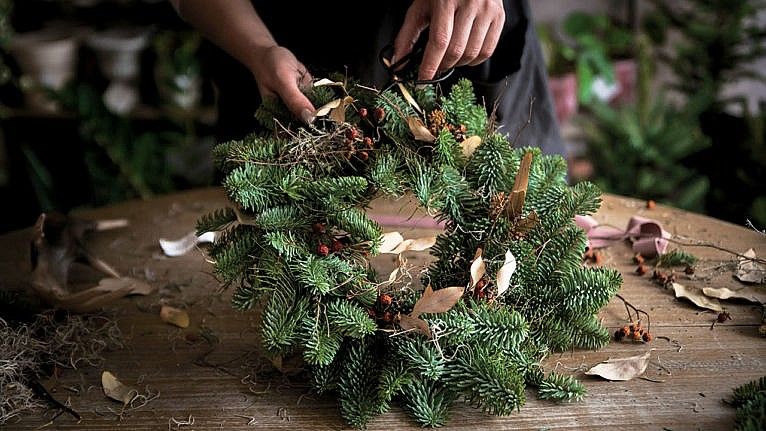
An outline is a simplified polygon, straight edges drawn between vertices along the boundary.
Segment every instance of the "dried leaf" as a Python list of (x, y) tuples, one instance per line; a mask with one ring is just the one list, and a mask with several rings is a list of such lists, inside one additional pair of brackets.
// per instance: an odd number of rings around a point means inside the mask
[(436, 240), (435, 236), (424, 237), (404, 240), (402, 236), (397, 232), (392, 232), (382, 235), (382, 242), (378, 252), (383, 253), (400, 254), (406, 251), (422, 251), (431, 247), (435, 244)]
[(737, 299), (742, 299), (756, 303), (766, 303), (766, 289), (761, 287), (753, 286), (745, 286), (739, 289), (719, 288), (703, 288), (703, 292), (706, 296), (721, 299), (728, 299), (732, 298)]
[(105, 395), (113, 400), (121, 402), (125, 405), (131, 402), (136, 395), (138, 395), (138, 391), (121, 383), (110, 371), (103, 371), (101, 378), (102, 387)]
[(412, 107), (420, 114), (422, 114), (422, 110), (419, 106), (417, 102), (411, 94), (402, 83), (398, 83), (398, 86), (403, 96)]
[(160, 311), (160, 317), (162, 321), (166, 322), (181, 328), (186, 328), (189, 326), (190, 320), (187, 312), (183, 310), (173, 307), (167, 305), (163, 305)]
[(596, 375), (612, 381), (625, 381), (630, 380), (644, 373), (649, 363), (652, 349), (641, 355), (624, 358), (612, 359), (607, 360), (593, 367), (584, 373), (587, 375)]
[(470, 268), (471, 282), (470, 287), (474, 286), (482, 279), (486, 272), (486, 266), (482, 256), (482, 249), (478, 248), (475, 255), (474, 259), (471, 264)]
[(441, 289), (434, 291), (429, 284), (420, 299), (415, 304), (411, 313), (412, 318), (424, 313), (442, 313), (448, 311), (458, 302), (465, 290), (464, 286), (454, 286)]
[(531, 152), (526, 152), (523, 157), (518, 170), (511, 193), (510, 193), (506, 210), (509, 220), (514, 220), (520, 216), (523, 208), (528, 187), (529, 176), (534, 154)]
[(432, 334), (430, 330), (428, 323), (418, 317), (414, 317), (406, 314), (401, 314), (399, 317), (399, 326), (404, 330), (412, 330), (415, 332), (420, 333), (428, 337), (428, 338), (432, 338)]
[(399, 271), (399, 268), (397, 267), (391, 272), (389, 276), (388, 281), (389, 284), (393, 283), (396, 279), (398, 275)]
[(742, 255), (746, 257), (739, 257), (738, 268), (735, 277), (739, 280), (746, 283), (753, 283), (760, 284), (766, 282), (766, 266), (751, 259), (756, 259), (756, 253), (751, 247)]
[(163, 254), (169, 257), (175, 257), (184, 255), (196, 247), (198, 244), (210, 242), (214, 242), (217, 234), (214, 232), (207, 232), (201, 235), (196, 235), (196, 232), (192, 231), (180, 239), (175, 240), (171, 240), (163, 238), (159, 239), (160, 246), (163, 252)]
[(327, 103), (321, 107), (317, 109), (315, 113), (315, 117), (320, 117), (329, 114), (332, 109), (336, 108), (341, 105), (343, 99), (339, 98)]
[(436, 140), (436, 138), (418, 117), (407, 117), (407, 123), (415, 139), (421, 141), (425, 142), (432, 143)]
[(426, 250), (430, 248), (435, 244), (436, 240), (436, 236), (431, 236), (427, 237), (423, 237), (414, 239), (408, 239), (401, 242), (398, 246), (389, 252), (391, 253), (400, 254), (406, 251), (422, 251)]
[(341, 86), (345, 85), (341, 82), (335, 81), (333, 81), (327, 78), (324, 78), (314, 82), (313, 86), (315, 87), (326, 86)]
[(346, 107), (350, 104), (354, 102), (354, 100), (351, 96), (347, 96), (342, 99), (341, 103), (330, 111), (329, 116), (330, 119), (337, 123), (341, 123), (345, 122), (345, 113)]
[(699, 307), (704, 308), (718, 312), (722, 311), (723, 309), (718, 300), (709, 298), (703, 294), (701, 289), (693, 287), (687, 287), (678, 283), (672, 283), (676, 298), (686, 298)]
[(379, 253), (389, 253), (401, 243), (405, 240), (402, 235), (398, 232), (395, 231), (393, 232), (384, 233), (381, 237), (381, 244), (379, 248)]
[(509, 249), (505, 255), (505, 260), (503, 266), (498, 270), (496, 279), (497, 291), (497, 296), (501, 295), (509, 288), (512, 275), (515, 271), (517, 266), (517, 261)]
[(480, 145), (482, 141), (480, 137), (476, 135), (474, 135), (467, 138), (461, 142), (462, 152), (465, 158), (470, 158), (475, 151)]
[(121, 277), (117, 278), (111, 277), (100, 279), (97, 289), (106, 292), (112, 292), (120, 290), (127, 289), (125, 295), (147, 295), (154, 292), (155, 288), (146, 282), (130, 277)]

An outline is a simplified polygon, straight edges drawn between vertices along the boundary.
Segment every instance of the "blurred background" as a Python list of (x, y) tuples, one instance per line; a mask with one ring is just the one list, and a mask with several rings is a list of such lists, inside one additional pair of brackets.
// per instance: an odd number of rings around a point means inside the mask
[[(762, 229), (766, 224), (766, 57), (766, 9), (760, 0), (531, 0), (533, 16), (546, 60), (550, 87), (567, 147), (572, 182), (588, 179), (600, 185), (604, 191), (664, 203), (744, 225), (749, 222)], [(0, 0), (0, 232), (32, 225), (40, 212), (98, 206), (192, 188), (216, 185), (211, 153), (216, 116), (215, 91), (205, 66), (212, 47), (179, 18), (166, 0)]]

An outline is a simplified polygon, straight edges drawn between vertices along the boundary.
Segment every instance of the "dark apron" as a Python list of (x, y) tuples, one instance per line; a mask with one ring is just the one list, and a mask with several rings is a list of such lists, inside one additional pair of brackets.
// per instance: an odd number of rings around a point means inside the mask
[[(304, 63), (315, 78), (320, 78), (331, 72), (347, 72), (349, 76), (377, 87), (385, 85), (390, 78), (378, 58), (380, 51), (394, 40), (410, 1), (394, 0), (367, 3), (360, 11), (359, 1), (343, 0), (324, 1), (254, 0), (253, 4), (279, 44), (288, 48)], [(530, 117), (530, 104), (533, 100), (531, 122), (513, 145), (539, 147), (547, 154), (566, 154), (548, 89), (546, 69), (527, 0), (505, 0), (506, 21), (501, 38), (492, 57), (479, 66), (458, 68), (447, 83), (441, 84), (446, 87), (462, 76), (472, 80), (479, 100), (483, 100), (489, 112), (494, 108), (499, 130), (513, 139)], [(218, 109), (217, 140), (222, 141), (240, 138), (258, 127), (253, 115), (260, 102), (257, 87), (249, 70), (220, 50), (213, 48), (213, 60), (208, 63), (218, 91)]]

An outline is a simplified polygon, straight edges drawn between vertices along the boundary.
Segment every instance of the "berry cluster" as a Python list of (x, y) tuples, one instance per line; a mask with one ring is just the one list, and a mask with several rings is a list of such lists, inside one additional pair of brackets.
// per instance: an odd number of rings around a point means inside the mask
[(641, 326), (640, 321), (636, 323), (631, 323), (629, 326), (625, 326), (615, 332), (614, 337), (616, 341), (621, 341), (625, 339), (631, 340), (635, 342), (651, 342), (654, 337), (648, 330), (644, 330)]
[(347, 235), (335, 235), (328, 233), (325, 223), (316, 222), (312, 224), (312, 231), (316, 237), (317, 245), (316, 250), (316, 254), (325, 257), (332, 253), (340, 253), (350, 244), (350, 240)]
[(371, 318), (385, 325), (391, 324), (393, 322), (394, 318), (400, 311), (398, 301), (396, 301), (392, 295), (383, 293), (379, 295), (377, 301), (372, 307), (368, 309), (368, 313)]

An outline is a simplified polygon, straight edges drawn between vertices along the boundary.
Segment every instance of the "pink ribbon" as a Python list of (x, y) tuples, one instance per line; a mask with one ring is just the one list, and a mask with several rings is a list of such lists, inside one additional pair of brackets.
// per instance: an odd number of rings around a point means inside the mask
[(600, 225), (592, 216), (582, 216), (576, 215), (575, 220), (576, 224), (586, 232), (589, 248), (604, 248), (615, 242), (629, 239), (632, 243), (633, 251), (645, 257), (650, 258), (665, 254), (671, 234), (663, 229), (660, 223), (655, 220), (637, 216), (631, 217), (625, 230), (609, 225)]

